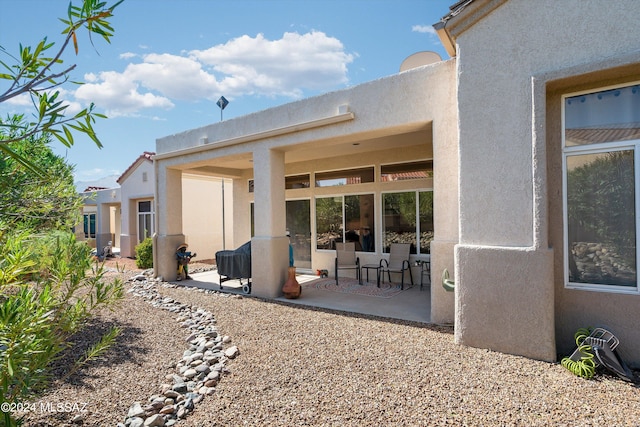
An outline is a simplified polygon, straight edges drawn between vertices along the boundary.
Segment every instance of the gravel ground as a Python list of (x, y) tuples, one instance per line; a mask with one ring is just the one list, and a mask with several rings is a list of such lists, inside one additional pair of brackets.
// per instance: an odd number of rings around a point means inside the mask
[[(176, 426), (352, 426), (378, 425), (411, 426), (640, 426), (640, 389), (614, 377), (599, 374), (595, 380), (586, 380), (573, 376), (561, 366), (454, 344), (451, 328), (312, 309), (258, 299), (159, 286), (161, 295), (210, 311), (215, 315), (220, 333), (231, 337), (232, 343), (240, 348), (240, 356), (226, 363), (231, 373), (223, 377), (214, 394), (206, 397), (186, 419)], [(171, 363), (180, 359), (186, 346), (185, 335), (170, 312), (153, 308), (142, 299), (128, 294), (118, 310), (101, 314), (86, 334), (85, 341), (113, 323), (125, 328), (118, 345), (101, 360), (93, 363), (64, 382), (58, 382), (35, 403), (86, 403), (82, 426), (113, 426), (124, 419), (131, 404), (158, 392), (166, 374), (174, 372)], [(69, 425), (74, 412), (50, 413), (37, 410), (28, 415), (25, 426), (54, 426)]]

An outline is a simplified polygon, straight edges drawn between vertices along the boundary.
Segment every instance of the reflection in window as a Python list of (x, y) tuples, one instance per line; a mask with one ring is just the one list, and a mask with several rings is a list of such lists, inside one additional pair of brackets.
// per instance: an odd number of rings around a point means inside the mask
[(374, 198), (373, 194), (367, 194), (365, 195), (350, 195), (344, 197), (345, 213), (345, 240), (348, 242), (354, 242), (357, 251), (375, 252), (374, 231), (373, 227), (374, 221)]
[(565, 98), (564, 106), (565, 126), (565, 147), (599, 143), (640, 139), (640, 85), (630, 86), (579, 95)]
[(632, 150), (567, 156), (567, 200), (569, 263), (569, 281), (575, 283), (585, 283), (605, 285), (636, 286), (636, 241), (634, 163)]
[(355, 169), (316, 173), (315, 175), (316, 187), (322, 187), (368, 183), (374, 182), (374, 167), (368, 167), (366, 168)]
[(335, 249), (335, 242), (341, 242), (343, 237), (342, 210), (342, 197), (327, 197), (316, 199), (316, 221), (317, 243), (317, 249)]
[(430, 244), (434, 236), (433, 204), (433, 192), (431, 191), (418, 192), (419, 200), (419, 216), (420, 220), (419, 224), (420, 246), (420, 253), (425, 254), (430, 253)]
[(155, 230), (153, 206), (151, 201), (139, 201), (138, 204), (138, 242), (142, 242), (146, 238), (152, 236)]
[(383, 252), (389, 253), (391, 243), (410, 243), (412, 255), (418, 253), (417, 245), (418, 235), (420, 236), (419, 254), (425, 254), (430, 252), (430, 243), (433, 239), (433, 195), (432, 191), (420, 192), (410, 191), (412, 192), (386, 193), (382, 195), (383, 207)]
[(335, 249), (335, 242), (354, 242), (357, 251), (375, 252), (374, 209), (374, 195), (369, 193), (364, 195), (351, 195), (316, 198), (316, 207), (317, 249)]
[(433, 160), (425, 161), (386, 165), (381, 165), (381, 182), (390, 182), (417, 179), (424, 179), (433, 176)]
[(90, 214), (83, 214), (83, 227), (84, 235), (85, 239), (92, 238), (96, 238), (96, 231), (95, 226), (96, 216), (95, 212)]
[(308, 173), (303, 175), (289, 176), (285, 177), (285, 189), (289, 189), (310, 188), (310, 177)]

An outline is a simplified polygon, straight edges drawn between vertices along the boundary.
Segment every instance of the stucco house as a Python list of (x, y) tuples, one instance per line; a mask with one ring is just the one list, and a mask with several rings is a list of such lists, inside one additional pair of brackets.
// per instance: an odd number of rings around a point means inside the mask
[(97, 254), (101, 255), (105, 246), (111, 241), (113, 247), (119, 248), (120, 244), (121, 210), (120, 212), (121, 196), (120, 188), (95, 187), (91, 186), (86, 188), (80, 195), (83, 199), (82, 214), (82, 223), (75, 227), (76, 240), (85, 241), (92, 247), (96, 249)]
[[(85, 200), (83, 208), (83, 225), (76, 228), (76, 235), (81, 240), (89, 240), (99, 255), (110, 240), (113, 246), (119, 249), (120, 256), (124, 257), (135, 258), (135, 247), (147, 237), (152, 237), (155, 232), (155, 172), (153, 160), (155, 153), (145, 151), (133, 162), (117, 180), (119, 187), (113, 188), (87, 188), (82, 194)], [(230, 194), (225, 195), (224, 190), (225, 183), (230, 188), (231, 183), (222, 178), (190, 176), (186, 174), (183, 181), (184, 204), (179, 205), (184, 212), (185, 228), (190, 238), (186, 239), (191, 251), (198, 253), (199, 259), (212, 259), (216, 251), (225, 248), (225, 234), (230, 232), (233, 222), (233, 211), (231, 207)]]
[[(640, 366), (640, 330), (635, 326), (640, 306), (637, 245), (640, 190), (636, 184), (640, 162), (640, 1), (620, 0), (613, 3), (596, 0), (461, 0), (434, 26), (451, 58), (413, 68), (385, 78), (156, 140), (157, 219), (156, 274), (176, 277), (168, 262), (176, 245), (187, 237), (180, 201), (184, 197), (183, 182), (186, 176), (221, 177), (231, 180), (233, 191), (233, 231), (229, 240), (236, 247), (250, 239), (252, 243), (253, 294), (269, 298), (278, 297), (287, 269), (288, 228), (300, 240), (296, 261), (311, 269), (331, 268), (334, 255), (331, 243), (369, 226), (376, 242), (372, 252), (358, 253), (364, 263), (374, 262), (386, 254), (389, 242), (396, 238), (412, 243), (412, 260), (430, 258), (432, 267), (431, 322), (454, 324), (456, 343), (551, 361), (574, 350), (573, 333), (578, 327), (604, 325), (619, 337), (627, 363)], [(455, 277), (455, 292), (448, 292), (436, 283), (446, 267)]]

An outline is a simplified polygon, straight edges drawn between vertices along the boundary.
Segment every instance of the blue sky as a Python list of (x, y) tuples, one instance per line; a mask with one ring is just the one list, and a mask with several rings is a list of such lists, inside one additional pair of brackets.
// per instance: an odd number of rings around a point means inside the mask
[[(78, 137), (71, 150), (54, 141), (54, 150), (76, 166), (76, 181), (88, 181), (110, 175), (119, 175), (144, 151), (155, 151), (155, 139), (220, 121), (220, 110), (215, 102), (222, 96), (231, 101), (222, 114), (225, 120), (304, 98), (353, 86), (396, 73), (405, 57), (420, 51), (436, 51), (444, 60), (449, 58), (431, 27), (448, 12), (454, 0), (125, 0), (116, 10), (111, 21), (116, 33), (109, 44), (95, 37), (94, 48), (86, 37), (80, 38), (80, 55), (65, 55), (65, 65), (77, 64), (71, 79), (84, 82), (83, 86), (65, 85), (62, 91), (72, 113), (92, 102), (110, 119), (98, 121), (96, 128), (104, 147), (99, 150), (88, 138)], [(20, 44), (34, 46), (44, 37), (61, 46), (63, 25), (57, 18), (65, 17), (68, 0), (1, 0), (2, 10), (12, 13), (0, 13), (0, 46), (16, 55)], [(0, 114), (28, 112), (23, 99), (0, 105)]]

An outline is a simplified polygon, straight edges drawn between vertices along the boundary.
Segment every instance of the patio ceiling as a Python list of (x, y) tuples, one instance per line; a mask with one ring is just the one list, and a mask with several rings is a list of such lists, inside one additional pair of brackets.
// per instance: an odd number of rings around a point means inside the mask
[[(366, 152), (372, 152), (386, 150), (390, 148), (407, 149), (432, 143), (432, 127), (430, 123), (424, 125), (419, 129), (404, 133), (381, 136), (375, 136), (367, 138), (352, 136), (345, 136), (344, 138), (290, 145), (282, 148), (285, 153), (285, 163), (295, 163), (327, 158), (346, 156)], [(223, 157), (214, 158), (196, 163), (185, 163), (179, 167), (183, 172), (188, 173), (204, 175), (230, 177), (241, 177), (244, 171), (253, 168), (252, 152), (247, 152)]]

